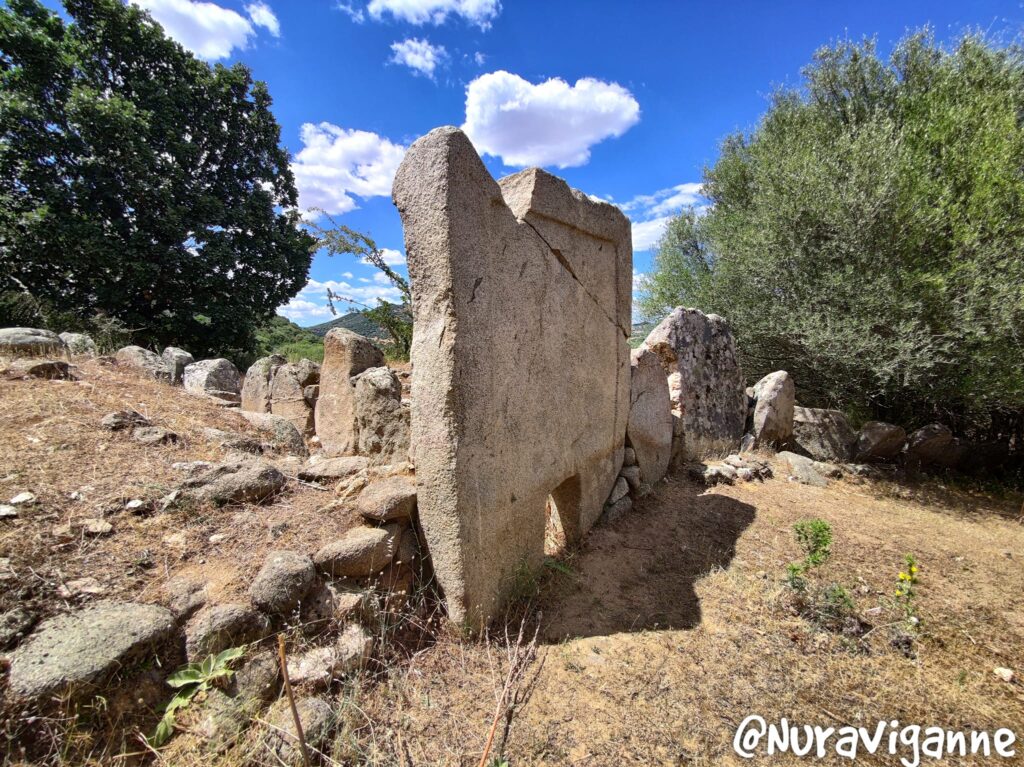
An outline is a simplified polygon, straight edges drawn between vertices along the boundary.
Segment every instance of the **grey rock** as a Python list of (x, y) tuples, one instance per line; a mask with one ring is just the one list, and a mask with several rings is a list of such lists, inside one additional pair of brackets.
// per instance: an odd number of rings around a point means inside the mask
[(638, 466), (624, 466), (619, 475), (626, 480), (629, 486), (631, 493), (636, 494), (640, 493), (643, 485), (640, 469)]
[(184, 367), (183, 380), (184, 387), (187, 392), (198, 395), (210, 396), (221, 399), (234, 400), (240, 399), (241, 387), (241, 378), (238, 370), (229, 360), (221, 358), (197, 361)]
[(367, 458), (362, 456), (346, 456), (331, 458), (324, 458), (318, 455), (308, 461), (300, 470), (298, 476), (303, 480), (316, 482), (335, 481), (349, 478), (366, 469), (369, 462)]
[(313, 561), (307, 555), (292, 551), (272, 551), (250, 586), (250, 598), (256, 608), (268, 614), (289, 614), (297, 608), (300, 602), (309, 592), (315, 580), (315, 569)]
[(185, 628), (186, 648), (187, 657), (192, 662), (202, 661), (206, 656), (261, 639), (269, 629), (269, 621), (264, 615), (245, 605), (227, 603), (204, 607), (191, 618)]
[(777, 458), (784, 463), (788, 470), (788, 474), (796, 481), (802, 484), (819, 487), (824, 487), (828, 486), (828, 481), (815, 467), (815, 461), (810, 458), (787, 451), (777, 453)]
[(172, 444), (178, 442), (178, 435), (170, 430), (161, 427), (153, 426), (139, 426), (134, 428), (132, 435), (133, 440), (141, 444), (149, 446)]
[(276, 658), (272, 653), (261, 653), (248, 660), (233, 676), (225, 689), (213, 688), (207, 693), (195, 732), (206, 741), (207, 749), (216, 752), (222, 752), (234, 745), (263, 707), (273, 699), (278, 692), (280, 672)]
[(753, 398), (755, 402), (752, 418), (752, 434), (754, 438), (754, 446), (764, 445), (769, 446), (786, 444), (793, 435), (794, 425), (795, 387), (793, 379), (786, 371), (776, 371), (762, 378), (753, 388)]
[(208, 581), (185, 576), (176, 576), (165, 582), (164, 589), (169, 607), (172, 612), (179, 621), (187, 619), (208, 603)]
[(385, 365), (383, 352), (369, 339), (342, 328), (334, 328), (328, 332), (324, 339), (324, 358), (320, 373), (320, 389), (315, 411), (316, 432), (326, 453), (330, 455), (344, 455), (356, 452), (358, 445), (358, 429), (355, 421), (354, 404), (354, 386), (350, 379), (368, 369)]
[(863, 424), (858, 435), (854, 451), (854, 461), (861, 462), (885, 461), (894, 459), (901, 451), (906, 441), (906, 432), (902, 427), (878, 421), (870, 421)]
[(830, 462), (844, 463), (849, 461), (857, 438), (842, 412), (836, 410), (798, 407), (794, 408), (794, 441), (800, 450), (816, 460)]
[(377, 573), (393, 560), (397, 549), (400, 530), (395, 524), (380, 528), (358, 527), (349, 530), (339, 539), (323, 546), (314, 555), (313, 559), (319, 572), (331, 577), (364, 577)]
[(207, 439), (215, 442), (218, 446), (230, 450), (253, 454), (261, 454), (263, 450), (261, 443), (253, 438), (240, 434), (209, 427), (205, 427), (202, 432)]
[(125, 430), (130, 428), (150, 426), (151, 422), (143, 415), (133, 410), (121, 410), (109, 414), (101, 420), (101, 426), (112, 431), (118, 431)]
[(410, 409), (402, 404), (402, 387), (397, 375), (387, 367), (375, 367), (367, 370), (352, 379), (354, 385), (353, 406), (357, 435), (357, 452), (361, 455), (368, 456), (373, 464), (389, 464), (408, 460), (410, 437)]
[(157, 380), (170, 382), (172, 377), (171, 371), (163, 361), (161, 357), (151, 351), (138, 346), (131, 345), (124, 347), (116, 352), (115, 357), (118, 364), (134, 369)]
[(636, 453), (632, 447), (626, 447), (624, 452), (623, 466), (632, 466), (636, 465)]
[(270, 386), (271, 413), (288, 420), (305, 436), (311, 436), (314, 432), (314, 411), (306, 400), (305, 388), (319, 380), (319, 366), (308, 360), (303, 360), (299, 363), (282, 365), (276, 369)]
[(414, 515), (416, 507), (417, 490), (413, 479), (403, 476), (390, 476), (371, 482), (356, 499), (354, 506), (357, 512), (369, 521), (386, 522), (411, 519)]
[(961, 454), (959, 447), (950, 429), (943, 424), (933, 423), (925, 426), (911, 433), (907, 439), (906, 452), (908, 460), (923, 465), (949, 468), (953, 466), (960, 460)]
[(31, 611), (23, 607), (16, 607), (0, 615), (0, 650), (6, 650), (20, 642), (28, 633), (36, 621), (36, 615)]
[(616, 480), (608, 499), (608, 504), (613, 504), (627, 496), (629, 492), (629, 486), (626, 480), (620, 476)]
[(173, 640), (176, 625), (170, 611), (154, 605), (114, 602), (100, 602), (73, 613), (48, 619), (11, 655), (10, 688), (18, 697), (35, 698), (101, 685), (110, 676), (135, 664), (157, 659), (169, 664), (174, 663)]
[(162, 353), (161, 358), (171, 374), (171, 379), (173, 383), (181, 383), (183, 379), (185, 367), (191, 364), (195, 361), (193, 356), (188, 352), (182, 349), (175, 347), (166, 347)]
[(277, 354), (261, 358), (251, 365), (246, 373), (241, 395), (241, 410), (259, 413), (270, 413), (271, 407), (271, 388), (274, 376), (277, 370), (287, 362), (283, 356)]
[(668, 470), (672, 454), (673, 426), (672, 406), (667, 378), (658, 355), (649, 349), (642, 347), (631, 352), (631, 377), (630, 408), (626, 436), (635, 454), (635, 459), (643, 481), (650, 486), (661, 480)]
[(22, 359), (16, 359), (3, 370), (4, 377), (11, 380), (22, 379), (67, 380), (75, 380), (68, 363), (62, 360)]
[(64, 352), (66, 348), (65, 343), (57, 334), (47, 330), (30, 328), (16, 328), (0, 328), (0, 354), (9, 355), (23, 354), (30, 355), (40, 355)]
[(632, 510), (633, 504), (632, 500), (628, 495), (621, 498), (617, 501), (613, 503), (609, 503), (605, 505), (603, 517), (606, 523), (614, 522)]
[(286, 485), (286, 478), (277, 468), (267, 462), (255, 459), (229, 460), (215, 466), (211, 469), (183, 481), (179, 488), (183, 496), (198, 502), (210, 502), (215, 504), (238, 503), (259, 503), (280, 491)]
[[(267, 744), (278, 758), (288, 767), (299, 767), (303, 759), (291, 710), (287, 699), (282, 699), (273, 705), (268, 713), (268, 722), (271, 726), (266, 737)], [(296, 707), (307, 745), (319, 751), (326, 745), (336, 721), (334, 708), (326, 699), (318, 697), (304, 697), (296, 700)]]
[(78, 355), (95, 357), (98, 353), (97, 345), (90, 336), (81, 333), (67, 332), (61, 332), (60, 337), (64, 342), (70, 355)]
[(267, 435), (269, 439), (269, 445), (272, 449), (282, 452), (303, 457), (308, 456), (308, 450), (302, 435), (290, 421), (281, 417), (268, 413), (259, 413), (242, 410), (238, 413), (262, 433)]

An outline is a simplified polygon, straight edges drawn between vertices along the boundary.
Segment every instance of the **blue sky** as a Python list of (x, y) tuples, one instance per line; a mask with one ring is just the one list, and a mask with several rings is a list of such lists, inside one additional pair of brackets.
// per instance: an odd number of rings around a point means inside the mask
[[(930, 23), (940, 40), (954, 39), (967, 28), (981, 28), (1000, 41), (1017, 38), (1024, 22), (1021, 2), (860, 0), (856, 2), (707, 2), (448, 0), (130, 0), (149, 10), (170, 35), (208, 61), (245, 62), (269, 86), (285, 146), (292, 152), (302, 206), (326, 207), (342, 222), (373, 237), (397, 264), (403, 259), (402, 225), (390, 199), (391, 179), (407, 145), (439, 124), (463, 125), (496, 178), (533, 164), (549, 168), (579, 189), (621, 205), (634, 222), (635, 273), (650, 269), (651, 249), (668, 216), (682, 204), (697, 201), (702, 168), (715, 159), (720, 140), (729, 133), (754, 127), (774, 87), (799, 84), (799, 73), (817, 47), (839, 38), (875, 36), (884, 53), (907, 31)], [(304, 326), (330, 320), (325, 288), (372, 303), (376, 297), (395, 297), (373, 269), (350, 258), (316, 256), (307, 288), (280, 312)]]

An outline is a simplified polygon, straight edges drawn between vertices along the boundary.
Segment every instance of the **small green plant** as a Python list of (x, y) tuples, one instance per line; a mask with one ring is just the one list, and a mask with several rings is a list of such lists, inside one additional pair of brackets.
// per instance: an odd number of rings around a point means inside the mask
[(832, 534), (831, 526), (822, 519), (812, 519), (798, 522), (793, 527), (797, 542), (805, 552), (803, 560), (787, 565), (787, 584), (796, 591), (803, 592), (807, 587), (807, 581), (804, 576), (811, 570), (820, 566), (828, 560), (831, 554)]
[(905, 564), (905, 570), (901, 570), (898, 574), (898, 578), (895, 590), (895, 604), (902, 614), (907, 624), (915, 630), (919, 623), (916, 608), (916, 598), (915, 587), (918, 582), (918, 573), (919, 569), (916, 559), (913, 554), (906, 554), (904, 558)]
[(162, 717), (148, 743), (153, 747), (159, 747), (166, 743), (174, 732), (177, 711), (186, 708), (197, 694), (207, 691), (211, 686), (230, 678), (234, 673), (230, 666), (231, 662), (241, 657), (245, 650), (244, 646), (225, 650), (215, 655), (210, 655), (200, 663), (190, 663), (178, 670), (168, 678), (167, 685), (178, 690), (164, 708)]

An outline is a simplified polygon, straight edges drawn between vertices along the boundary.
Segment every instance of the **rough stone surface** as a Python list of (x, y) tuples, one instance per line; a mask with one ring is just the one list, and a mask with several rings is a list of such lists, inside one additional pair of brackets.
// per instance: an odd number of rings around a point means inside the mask
[(149, 446), (172, 444), (178, 442), (178, 435), (175, 433), (162, 427), (154, 426), (139, 426), (133, 429), (132, 436), (133, 440), (141, 444)]
[(396, 175), (393, 196), (404, 223), (416, 331), (413, 342), (412, 455), (416, 465), (420, 515), (437, 578), (445, 594), (450, 619), (478, 624), (496, 614), (518, 567), (539, 568), (543, 560), (547, 498), (553, 497), (561, 526), (571, 545), (596, 522), (621, 467), (628, 414), (632, 256), (629, 220), (614, 206), (594, 201), (544, 171), (530, 169), (494, 182), (463, 132), (449, 127), (435, 130), (412, 145)]
[(269, 413), (271, 409), (271, 389), (272, 381), (277, 369), (286, 363), (286, 359), (279, 355), (272, 355), (258, 359), (247, 370), (241, 393), (241, 410), (259, 413)]
[(705, 449), (722, 445), (737, 446), (744, 432), (747, 408), (743, 377), (738, 363), (734, 338), (727, 322), (716, 314), (706, 315), (698, 310), (677, 307), (649, 334), (643, 345), (658, 354), (667, 377), (674, 413), (680, 417), (689, 453), (697, 455)]
[(906, 432), (902, 427), (878, 421), (870, 421), (863, 424), (857, 438), (854, 450), (854, 460), (858, 462), (886, 461), (895, 458), (901, 451), (906, 441)]
[(814, 467), (816, 463), (813, 459), (787, 451), (777, 453), (777, 458), (781, 460), (787, 468), (790, 476), (799, 483), (819, 487), (825, 487), (828, 483), (827, 479)]
[(261, 432), (267, 434), (269, 438), (269, 445), (272, 449), (303, 457), (308, 456), (308, 450), (302, 435), (290, 421), (281, 417), (268, 413), (247, 412), (243, 410), (238, 413), (247, 421)]
[(961, 458), (959, 447), (950, 429), (943, 424), (933, 423), (925, 426), (911, 433), (907, 439), (906, 450), (908, 460), (925, 466), (952, 467)]
[(378, 522), (385, 522), (411, 519), (416, 509), (417, 493), (415, 483), (411, 478), (400, 476), (391, 476), (372, 482), (360, 493), (355, 503), (355, 510), (368, 520)]
[(184, 481), (179, 488), (184, 496), (199, 502), (210, 502), (215, 504), (236, 503), (257, 503), (269, 497), (283, 488), (286, 482), (285, 476), (273, 465), (259, 460), (228, 460)]
[(354, 405), (354, 386), (350, 379), (370, 368), (384, 366), (384, 353), (369, 339), (342, 328), (334, 328), (328, 332), (324, 339), (324, 359), (321, 366), (319, 395), (315, 410), (316, 432), (321, 441), (324, 451), (329, 455), (343, 455), (355, 453), (358, 446), (358, 432), (355, 420)]
[(119, 431), (142, 426), (148, 426), (152, 424), (146, 417), (134, 410), (121, 410), (109, 414), (101, 420), (101, 426), (111, 431)]
[(844, 463), (850, 460), (854, 444), (857, 438), (842, 412), (835, 410), (798, 407), (794, 408), (794, 441), (801, 451), (815, 459), (821, 461)]
[(354, 378), (354, 394), (353, 403), (357, 434), (357, 453), (368, 456), (374, 464), (385, 464), (408, 460), (410, 435), (410, 410), (402, 402), (402, 386), (396, 374), (386, 366), (368, 369)]
[(174, 658), (167, 656), (167, 646), (175, 630), (175, 623), (171, 612), (159, 606), (116, 602), (100, 602), (75, 613), (55, 617), (44, 621), (30, 637), (12, 655), (9, 681), (11, 690), (19, 697), (33, 698), (100, 684), (109, 676), (121, 669), (158, 657), (173, 662)]
[(126, 346), (116, 352), (115, 357), (117, 363), (134, 369), (155, 379), (171, 382), (172, 373), (160, 356), (153, 352), (138, 346)]
[(313, 585), (315, 577), (314, 563), (307, 555), (293, 551), (275, 551), (270, 553), (250, 587), (250, 598), (256, 608), (270, 614), (287, 614), (294, 610)]
[(64, 341), (57, 334), (47, 330), (28, 328), (5, 328), (0, 330), (0, 354), (10, 355), (19, 354), (41, 355), (64, 352), (66, 347)]
[[(275, 756), (288, 767), (299, 767), (304, 762), (291, 709), (287, 699), (283, 698), (273, 705), (268, 713), (268, 724), (267, 744), (273, 751)], [(334, 708), (328, 700), (318, 697), (306, 697), (296, 700), (296, 706), (307, 745), (319, 751), (325, 747), (335, 723), (335, 715)]]
[(202, 360), (188, 365), (184, 368), (183, 379), (184, 387), (186, 391), (193, 394), (211, 396), (223, 399), (239, 398), (241, 391), (241, 378), (238, 370), (229, 360), (221, 358)]
[(23, 358), (15, 360), (3, 370), (4, 378), (13, 379), (75, 380), (67, 361), (32, 358), (27, 359)]
[(255, 641), (263, 637), (269, 628), (269, 622), (265, 616), (246, 605), (226, 603), (208, 606), (198, 611), (189, 621), (185, 629), (187, 658), (192, 662), (200, 661), (209, 655), (218, 653), (226, 649)]
[(299, 472), (300, 479), (319, 482), (328, 482), (346, 479), (366, 469), (368, 465), (368, 459), (361, 456), (345, 456), (330, 458), (323, 458), (318, 455), (308, 461)]
[(18, 606), (0, 615), (0, 650), (6, 650), (20, 642), (36, 621), (36, 615), (28, 609)]
[(94, 356), (98, 355), (98, 349), (94, 340), (86, 334), (71, 332), (62, 332), (59, 337), (65, 344), (69, 353), (73, 355)]
[(255, 454), (262, 454), (262, 446), (259, 441), (243, 434), (236, 433), (210, 427), (204, 427), (203, 435), (220, 446), (229, 450)]
[(166, 347), (161, 354), (161, 359), (170, 372), (172, 383), (181, 383), (183, 379), (185, 367), (191, 364), (195, 361), (193, 355), (182, 349), (175, 347)]
[(754, 446), (766, 446), (783, 445), (792, 437), (794, 426), (795, 386), (793, 379), (786, 371), (776, 371), (762, 378), (753, 388), (754, 407), (751, 432), (754, 438)]
[(668, 383), (658, 356), (651, 350), (642, 347), (631, 351), (631, 382), (630, 409), (627, 427), (627, 439), (633, 451), (643, 482), (652, 485), (664, 477), (669, 467), (672, 449), (673, 425)]
[(393, 560), (398, 542), (399, 532), (394, 525), (382, 528), (356, 527), (349, 530), (339, 539), (323, 546), (314, 555), (313, 559), (319, 572), (332, 577), (364, 577), (377, 573)]
[(270, 387), (271, 413), (289, 420), (304, 436), (311, 436), (314, 432), (314, 411), (305, 398), (305, 388), (318, 383), (320, 372), (319, 366), (308, 360), (303, 360), (299, 363), (282, 365), (275, 371)]
[(615, 521), (623, 516), (632, 510), (633, 503), (631, 498), (627, 495), (614, 503), (606, 504), (604, 512), (604, 518), (606, 522), (610, 523)]

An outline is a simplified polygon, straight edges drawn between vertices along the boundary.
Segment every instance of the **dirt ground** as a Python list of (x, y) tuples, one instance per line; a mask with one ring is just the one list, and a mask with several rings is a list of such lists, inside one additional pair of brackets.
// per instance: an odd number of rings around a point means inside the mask
[[(874, 726), (880, 720), (961, 729), (1013, 728), (1024, 737), (1024, 574), (1024, 532), (1019, 498), (999, 500), (945, 488), (933, 481), (916, 486), (840, 481), (820, 490), (781, 479), (704, 490), (683, 479), (670, 479), (617, 523), (593, 530), (580, 550), (550, 571), (536, 601), (542, 642), (523, 687), (528, 699), (516, 712), (503, 745), (504, 721), (493, 753), (502, 753), (510, 765), (713, 765), (746, 763), (731, 750), (734, 731), (747, 715), (825, 727)], [(500, 644), (445, 640), (393, 671), (388, 681), (354, 694), (348, 702), (349, 729), (338, 738), (337, 763), (477, 765), (492, 719), (503, 668)], [(834, 529), (833, 556), (817, 577), (845, 585), (865, 623), (863, 636), (853, 638), (820, 628), (792, 610), (784, 577), (786, 563), (799, 558), (791, 525), (811, 516), (826, 519)], [(897, 617), (890, 601), (906, 552), (918, 559), (920, 634), (907, 654), (890, 642)], [(899, 757), (859, 755), (858, 762), (897, 765)], [(992, 674), (995, 667), (1016, 669), (1018, 680), (1008, 684)], [(794, 765), (808, 760), (779, 755), (759, 762)], [(969, 757), (944, 763), (977, 764)], [(1001, 763), (1022, 763), (1020, 746), (1016, 757)], [(833, 755), (823, 763), (849, 763)]]

